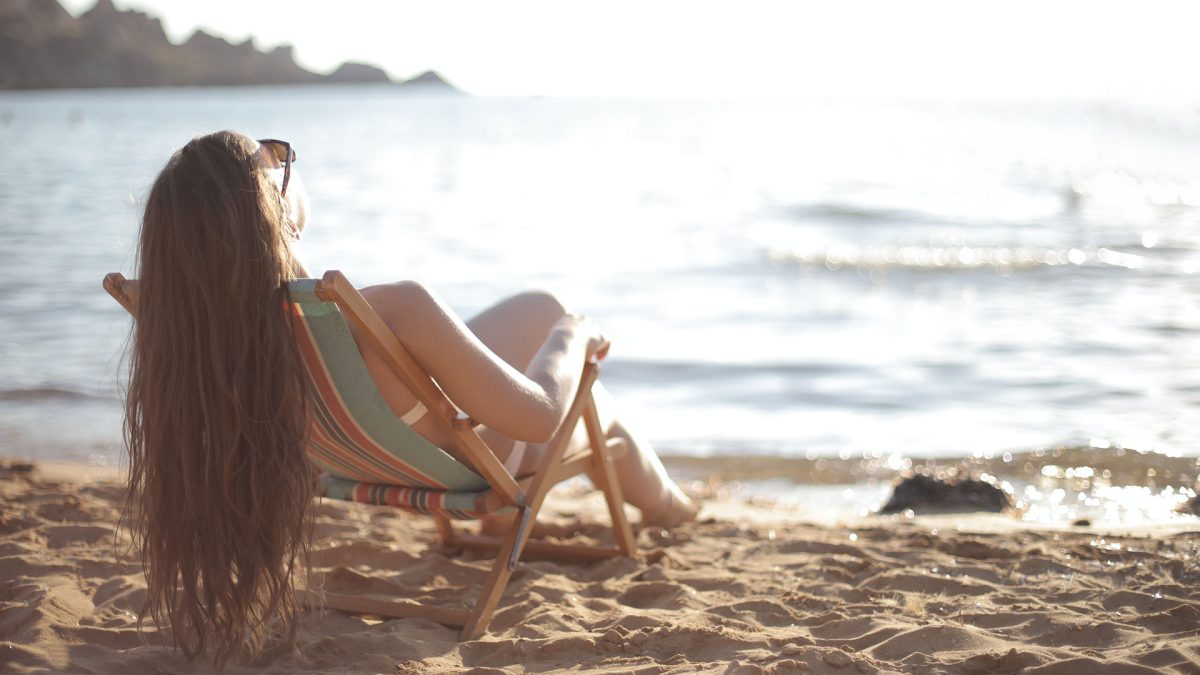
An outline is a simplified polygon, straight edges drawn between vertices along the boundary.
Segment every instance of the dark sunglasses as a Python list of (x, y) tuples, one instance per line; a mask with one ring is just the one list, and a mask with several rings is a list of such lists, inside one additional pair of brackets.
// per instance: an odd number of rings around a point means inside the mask
[(257, 139), (259, 143), (270, 152), (273, 157), (284, 167), (284, 175), (281, 190), (281, 196), (286, 195), (286, 191), (290, 178), (290, 164), (298, 159), (295, 151), (291, 144), (285, 141), (273, 139)]

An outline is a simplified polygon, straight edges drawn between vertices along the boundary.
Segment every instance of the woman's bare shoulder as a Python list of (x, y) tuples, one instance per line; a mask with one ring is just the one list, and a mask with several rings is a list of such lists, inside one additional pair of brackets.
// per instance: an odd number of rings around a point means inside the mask
[(420, 342), (433, 342), (435, 346), (448, 347), (447, 342), (462, 343), (468, 330), (449, 306), (428, 286), (416, 280), (406, 280), (376, 285), (361, 289), (361, 294), (394, 333), (413, 348)]
[(416, 280), (403, 280), (394, 282), (370, 286), (360, 289), (360, 293), (384, 320), (389, 322), (399, 315), (410, 315), (415, 313), (425, 318), (435, 313), (442, 313), (442, 303), (431, 288)]
[(420, 281), (414, 280), (401, 280), (393, 282), (373, 285), (361, 288), (360, 293), (370, 301), (403, 301), (417, 299), (434, 295), (432, 290)]

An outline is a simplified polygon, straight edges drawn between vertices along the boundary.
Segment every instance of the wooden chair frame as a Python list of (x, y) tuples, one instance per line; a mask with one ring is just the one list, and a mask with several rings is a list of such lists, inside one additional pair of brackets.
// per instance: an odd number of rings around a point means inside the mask
[[(606, 441), (591, 390), (600, 369), (595, 357), (586, 362), (578, 389), (565, 420), (551, 440), (535, 474), (520, 480), (513, 476), (475, 430), (476, 422), (459, 410), (340, 271), (331, 270), (317, 283), (315, 293), (322, 300), (334, 302), (379, 352), (388, 366), (438, 421), (455, 436), (473, 467), (489, 484), (483, 508), (488, 514), (511, 506), (518, 512), (509, 531), (497, 536), (459, 532), (447, 517), (433, 515), (439, 538), (444, 544), (495, 552), (496, 559), (471, 610), (426, 605), (415, 601), (386, 600), (336, 593), (297, 592), (302, 602), (308, 605), (387, 617), (425, 617), (448, 626), (461, 627), (460, 640), (476, 639), (484, 633), (519, 559), (524, 555), (574, 562), (637, 556), (635, 539), (623, 508), (624, 499), (612, 462), (619, 443)], [(557, 483), (584, 472), (593, 467), (592, 477), (605, 495), (616, 546), (590, 546), (528, 541), (533, 524), (549, 490)], [(113, 272), (105, 277), (103, 287), (136, 319), (138, 300), (138, 282)], [(573, 430), (582, 418), (591, 446), (584, 452), (564, 457)]]

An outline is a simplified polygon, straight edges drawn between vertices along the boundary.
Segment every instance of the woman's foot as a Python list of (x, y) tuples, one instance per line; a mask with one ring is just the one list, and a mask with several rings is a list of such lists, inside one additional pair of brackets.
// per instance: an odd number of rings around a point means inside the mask
[(642, 510), (642, 525), (666, 528), (670, 528), (696, 519), (700, 509), (699, 503), (688, 497), (673, 481), (665, 492), (660, 508), (652, 512), (646, 510)]

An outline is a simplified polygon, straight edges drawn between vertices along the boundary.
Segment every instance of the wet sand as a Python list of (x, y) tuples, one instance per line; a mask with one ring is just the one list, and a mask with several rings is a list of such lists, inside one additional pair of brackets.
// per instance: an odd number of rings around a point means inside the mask
[[(637, 533), (644, 560), (613, 560), (585, 565), (528, 561), (519, 568), (484, 639), (459, 644), (455, 630), (424, 620), (387, 620), (308, 610), (295, 648), (279, 648), (254, 665), (231, 665), (227, 673), (359, 672), (543, 672), (560, 670), (653, 673), (682, 672), (878, 672), (957, 673), (1200, 672), (1200, 519), (1124, 530), (1036, 527), (1007, 515), (872, 517), (818, 523), (801, 512), (715, 498), (707, 502), (700, 521), (667, 532), (645, 528)], [(145, 591), (139, 564), (118, 558), (129, 538), (116, 528), (122, 490), (116, 470), (72, 465), (40, 465), (33, 473), (0, 472), (0, 672), (206, 673), (209, 664), (190, 664), (159, 643), (153, 628), (139, 634), (135, 621)], [(391, 509), (328, 501), (321, 504), (313, 563), (331, 590), (426, 598), (463, 607), (485, 574), (489, 561), (436, 545), (432, 522)], [(546, 508), (563, 518), (583, 517), (583, 538), (602, 537), (598, 495), (578, 485), (556, 492)]]

